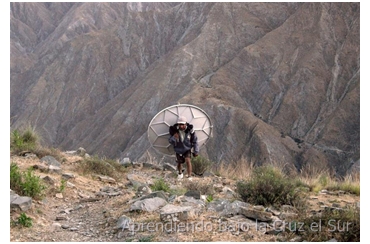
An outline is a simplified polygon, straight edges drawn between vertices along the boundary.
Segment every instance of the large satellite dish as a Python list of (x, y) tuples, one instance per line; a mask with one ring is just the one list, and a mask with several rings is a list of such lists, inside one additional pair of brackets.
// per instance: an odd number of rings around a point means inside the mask
[(160, 153), (168, 155), (175, 155), (172, 145), (167, 141), (170, 136), (169, 131), (169, 127), (176, 123), (179, 116), (186, 116), (188, 124), (192, 124), (198, 139), (199, 148), (203, 146), (208, 140), (211, 135), (213, 126), (209, 117), (203, 110), (195, 106), (186, 104), (181, 104), (168, 107), (159, 112), (151, 121), (148, 128), (148, 135), (149, 141), (154, 149)]

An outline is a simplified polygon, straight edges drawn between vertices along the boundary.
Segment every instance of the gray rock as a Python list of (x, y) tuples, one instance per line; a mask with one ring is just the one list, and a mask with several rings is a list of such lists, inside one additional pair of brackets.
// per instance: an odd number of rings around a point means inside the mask
[(120, 229), (124, 230), (125, 229), (129, 229), (130, 227), (131, 222), (132, 224), (132, 220), (128, 217), (124, 215), (122, 215), (118, 220), (116, 225), (116, 229)]
[(153, 197), (155, 198), (149, 198), (141, 200), (139, 200), (135, 202), (131, 205), (129, 210), (132, 211), (141, 211), (152, 212), (159, 209), (167, 204), (167, 201), (162, 198), (158, 197)]
[(48, 172), (53, 173), (57, 173), (57, 174), (61, 173), (61, 168), (57, 166), (53, 165), (49, 165), (48, 168)]
[(247, 207), (251, 206), (247, 203), (236, 200), (232, 202), (229, 200), (222, 199), (218, 199), (209, 203), (208, 202), (207, 209), (208, 211), (212, 211), (219, 212), (219, 216), (229, 217), (241, 214), (241, 212), (240, 208), (243, 207)]
[(189, 196), (185, 196), (183, 197), (182, 198), (182, 206), (191, 206), (197, 209), (205, 208), (205, 204), (204, 200), (195, 199), (194, 197)]
[(53, 230), (57, 230), (61, 228), (63, 226), (59, 223), (54, 223), (53, 222), (52, 227)]
[(50, 165), (59, 167), (59, 168), (61, 167), (61, 163), (54, 158), (55, 157), (49, 156), (45, 156), (41, 158), (40, 161), (45, 163), (50, 166)]
[(250, 206), (248, 203), (237, 200), (236, 200), (231, 203), (225, 205), (225, 207), (221, 213), (219, 214), (222, 216), (233, 216), (241, 214), (241, 207), (242, 207), (246, 208)]
[(114, 178), (107, 176), (98, 176), (99, 180), (100, 180), (104, 182), (111, 183), (116, 183), (116, 180)]
[(145, 162), (144, 161), (143, 166), (144, 168), (148, 168), (158, 170), (163, 170), (163, 167), (162, 167), (158, 165), (153, 164)]
[(128, 167), (133, 166), (133, 165), (130, 159), (126, 157), (122, 159), (119, 163), (124, 167)]
[(95, 196), (105, 196), (112, 197), (121, 195), (122, 193), (120, 189), (109, 186), (104, 186), (106, 187), (101, 188), (99, 192), (95, 194), (97, 195)]
[(250, 208), (244, 207), (240, 207), (240, 213), (247, 217), (247, 218), (251, 218), (259, 221), (266, 222), (272, 221), (273, 219), (272, 213), (264, 211), (262, 211), (255, 209), (248, 207)]
[(54, 179), (47, 175), (48, 176), (41, 177), (42, 180), (50, 185), (54, 185), (55, 183)]
[(86, 154), (86, 150), (83, 148), (81, 147), (76, 151), (77, 155), (78, 155), (82, 157), (84, 157)]
[(134, 174), (127, 174), (127, 178), (129, 182), (129, 184), (133, 186), (135, 188), (139, 188), (141, 186), (146, 186), (146, 184), (143, 179), (141, 179)]
[(196, 199), (200, 199), (201, 194), (200, 191), (192, 190), (188, 191), (183, 195), (190, 197), (192, 197)]
[(13, 209), (18, 209), (24, 212), (31, 208), (32, 204), (32, 198), (25, 196), (19, 196), (15, 194), (11, 194), (10, 197), (10, 208)]
[(173, 222), (186, 221), (196, 217), (199, 210), (194, 209), (194, 208), (189, 206), (185, 207), (181, 206), (177, 206), (170, 204), (168, 204), (162, 208), (160, 213), (160, 217), (161, 221), (166, 222)]
[(164, 163), (163, 168), (164, 170), (168, 170), (172, 172), (177, 172), (177, 168), (173, 165), (168, 163)]
[(157, 191), (153, 192), (147, 195), (140, 198), (140, 200), (144, 200), (145, 199), (158, 197), (164, 199), (166, 201), (168, 201), (168, 197), (166, 193), (162, 191)]
[(141, 185), (143, 186), (139, 186), (136, 194), (137, 197), (141, 197), (149, 194), (152, 193), (152, 190), (150, 189), (151, 188), (145, 185), (146, 186)]
[(218, 199), (214, 201), (213, 201), (209, 203), (208, 202), (207, 209), (208, 211), (212, 211), (219, 212), (223, 211), (226, 207), (225, 206), (231, 203), (229, 202), (231, 201), (224, 199)]
[(71, 173), (63, 173), (62, 176), (62, 178), (66, 180), (73, 179), (75, 178), (75, 175)]

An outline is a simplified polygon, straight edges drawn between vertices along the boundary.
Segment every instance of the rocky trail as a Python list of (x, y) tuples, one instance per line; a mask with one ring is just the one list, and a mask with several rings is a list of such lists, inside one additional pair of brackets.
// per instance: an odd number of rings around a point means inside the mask
[[(192, 181), (185, 180), (177, 181), (173, 165), (137, 164), (126, 163), (127, 168), (119, 180), (97, 175), (81, 175), (76, 172), (76, 166), (83, 161), (83, 157), (71, 153), (63, 152), (64, 159), (59, 168), (52, 164), (53, 160), (41, 160), (33, 155), (11, 157), (11, 162), (16, 163), (20, 169), (25, 170), (30, 167), (36, 168), (34, 173), (42, 178), (49, 187), (46, 196), (41, 200), (24, 201), (17, 204), (11, 200), (23, 198), (11, 191), (11, 198), (10, 219), (15, 221), (23, 212), (32, 219), (33, 227), (10, 226), (10, 241), (29, 242), (108, 242), (148, 241), (163, 242), (229, 241), (233, 242), (256, 241), (303, 241), (300, 236), (290, 235), (282, 235), (280, 225), (296, 214), (295, 209), (291, 206), (284, 206), (280, 209), (272, 209), (262, 206), (256, 206), (240, 201), (235, 192), (236, 186), (236, 180), (219, 177), (211, 174), (203, 177), (193, 177)], [(343, 192), (333, 192), (323, 191), (318, 194), (312, 194), (308, 199), (311, 212), (319, 212), (324, 208), (344, 208), (350, 205), (359, 205), (360, 197)], [(161, 191), (152, 191), (151, 187), (157, 179), (163, 179), (176, 194), (171, 194)], [(211, 189), (213, 199), (210, 199), (200, 191), (188, 190), (190, 186), (202, 189)], [(64, 189), (60, 190), (62, 182), (66, 182)]]

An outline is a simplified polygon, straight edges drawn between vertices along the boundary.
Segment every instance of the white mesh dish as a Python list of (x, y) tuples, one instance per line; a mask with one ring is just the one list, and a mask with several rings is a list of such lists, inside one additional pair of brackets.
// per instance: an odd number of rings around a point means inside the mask
[(211, 136), (213, 127), (210, 119), (208, 115), (201, 109), (195, 106), (186, 104), (181, 104), (168, 107), (157, 113), (151, 121), (148, 127), (148, 138), (151, 145), (155, 150), (163, 154), (170, 155), (174, 155), (175, 153), (172, 147), (168, 142), (169, 134), (169, 127), (177, 122), (179, 116), (186, 116), (188, 124), (192, 124), (196, 134), (198, 138), (198, 144), (200, 148), (206, 143)]

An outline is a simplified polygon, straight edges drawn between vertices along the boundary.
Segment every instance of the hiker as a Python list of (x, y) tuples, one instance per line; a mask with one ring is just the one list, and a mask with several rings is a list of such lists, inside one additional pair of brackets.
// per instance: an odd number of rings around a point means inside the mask
[[(178, 119), (177, 123), (170, 127), (170, 134), (169, 143), (173, 146), (176, 153), (176, 158), (178, 173), (178, 178), (179, 180), (183, 178), (183, 174), (184, 170), (182, 168), (182, 164), (186, 162), (187, 170), (187, 179), (191, 180), (192, 169), (191, 160), (191, 155), (197, 158), (199, 151), (199, 146), (197, 141), (197, 137), (195, 132), (193, 129), (193, 125), (188, 123), (186, 117), (180, 116)], [(193, 148), (193, 153), (191, 152)]]

